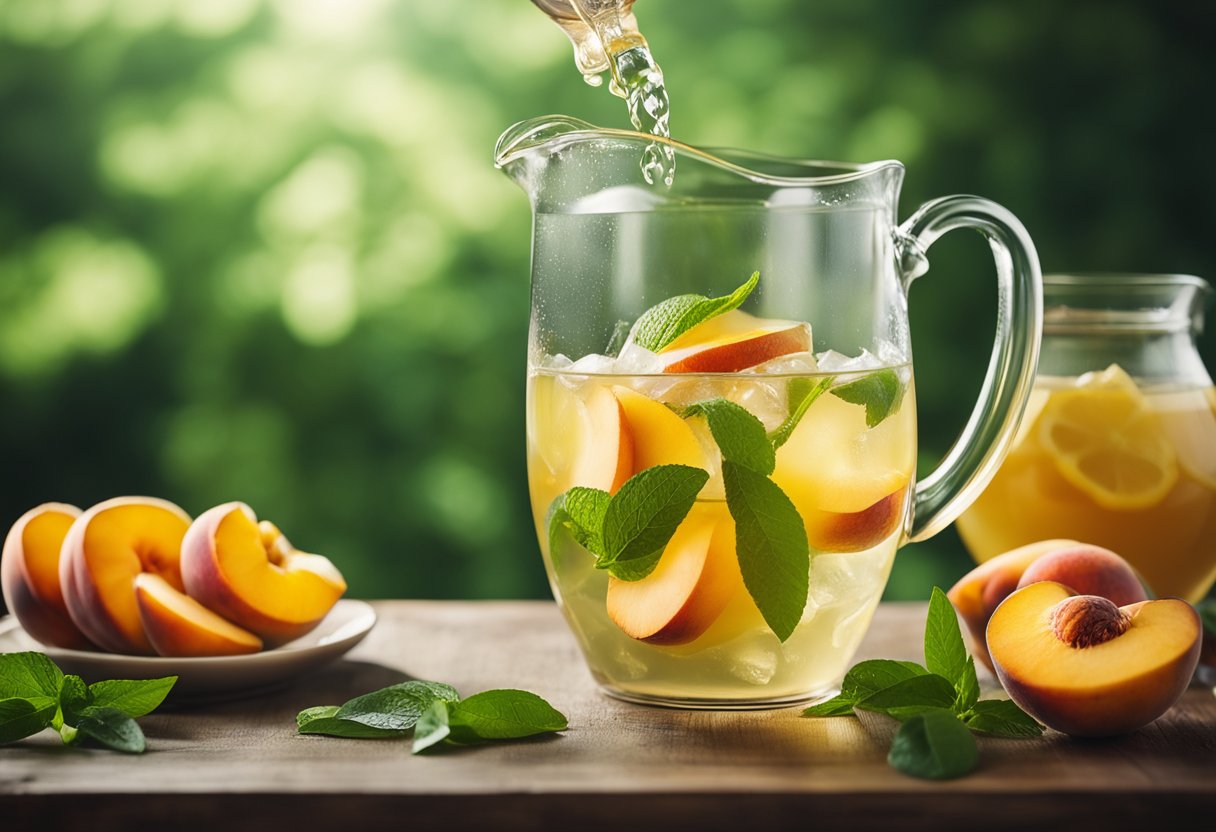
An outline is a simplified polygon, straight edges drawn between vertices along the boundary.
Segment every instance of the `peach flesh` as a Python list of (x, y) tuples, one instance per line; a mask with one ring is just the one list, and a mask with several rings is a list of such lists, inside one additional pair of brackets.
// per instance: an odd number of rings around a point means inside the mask
[(788, 354), (807, 351), (811, 348), (810, 329), (806, 324), (790, 322), (758, 322), (760, 327), (750, 332), (678, 350), (670, 355), (671, 360), (664, 368), (663, 373), (727, 373), (740, 371)]
[(82, 512), (74, 506), (57, 503), (46, 503), (28, 511), (14, 523), (5, 540), (0, 562), (0, 581), (6, 606), (29, 635), (44, 645), (70, 649), (90, 650), (95, 648), (73, 622), (64, 600), (59, 571), (59, 561), (62, 542), (72, 523)]
[(810, 545), (817, 550), (825, 552), (858, 552), (871, 548), (884, 540), (899, 528), (904, 515), (906, 486), (883, 497), (868, 507), (854, 512), (832, 512), (808, 509), (802, 513)]
[(634, 473), (634, 451), (632, 434), (629, 429), (624, 408), (610, 390), (603, 387), (597, 387), (592, 390), (585, 404), (589, 422), (586, 442), (573, 466), (571, 480), (572, 485), (595, 488), (613, 493)]
[(173, 587), (160, 576), (144, 573), (136, 577), (134, 586), (141, 619), (149, 639), (159, 655), (173, 657), (220, 656), (254, 653), (261, 650), (262, 642), (258, 637), (232, 624)]

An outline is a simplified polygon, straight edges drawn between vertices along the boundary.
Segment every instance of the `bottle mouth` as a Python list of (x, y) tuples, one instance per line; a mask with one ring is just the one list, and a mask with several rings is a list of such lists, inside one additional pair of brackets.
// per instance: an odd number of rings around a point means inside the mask
[(1215, 297), (1212, 288), (1203, 278), (1182, 274), (1112, 273), (1051, 274), (1043, 276), (1045, 334), (1101, 333), (1150, 334), (1189, 331), (1198, 335), (1202, 330), (1205, 309)]

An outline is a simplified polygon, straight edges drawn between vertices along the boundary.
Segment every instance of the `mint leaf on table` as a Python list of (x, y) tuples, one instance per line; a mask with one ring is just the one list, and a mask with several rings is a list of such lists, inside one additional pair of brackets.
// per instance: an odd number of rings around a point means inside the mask
[(939, 675), (931, 673), (905, 679), (881, 690), (871, 693), (854, 705), (856, 709), (886, 714), (902, 721), (928, 710), (939, 709), (951, 710), (958, 694), (951, 682)]
[(441, 743), (451, 735), (449, 704), (442, 700), (436, 700), (422, 715), (414, 729), (414, 735), (411, 753), (418, 754)]
[(809, 593), (809, 546), (803, 521), (793, 504), (780, 488), (767, 477), (735, 462), (724, 460), (722, 468), (727, 504), (736, 526), (736, 550), (744, 583), (766, 623), (782, 642), (787, 640), (801, 620)]
[(904, 394), (905, 389), (894, 369), (887, 368), (870, 373), (858, 379), (833, 388), (830, 393), (847, 402), (864, 406), (866, 413), (866, 425), (871, 428), (876, 426), (898, 410)]
[(973, 706), (979, 698), (979, 686), (973, 658), (969, 654), (964, 644), (955, 609), (944, 592), (940, 588), (934, 587), (930, 599), (924, 639), (925, 663), (928, 670), (946, 678), (954, 685), (957, 692), (959, 710), (964, 711)]
[(763, 475), (771, 474), (775, 467), (775, 450), (767, 435), (762, 422), (745, 408), (724, 398), (716, 398), (681, 408), (680, 415), (684, 418), (695, 416), (704, 416), (723, 459), (745, 466)]
[(436, 699), (457, 700), (459, 696), (455, 689), (445, 684), (419, 680), (412, 680), (384, 688), (348, 701), (333, 715), (334, 719), (357, 723), (375, 729), (402, 732), (412, 729), (420, 717)]
[(146, 750), (146, 740), (142, 731), (134, 719), (116, 708), (89, 706), (82, 710), (75, 724), (75, 742), (79, 742), (81, 738), (87, 738), (107, 748), (126, 753), (141, 753)]
[(1043, 732), (1043, 727), (1010, 700), (983, 700), (975, 703), (968, 712), (963, 715), (964, 724), (973, 731), (993, 736), (1012, 738), (1032, 738), (1040, 736)]
[(297, 716), (297, 729), (300, 734), (322, 734), (337, 737), (362, 739), (399, 737), (404, 735), (404, 730), (376, 728), (357, 721), (335, 718), (341, 706), (319, 706), (302, 710)]
[(712, 299), (700, 294), (688, 294), (671, 297), (650, 308), (638, 318), (631, 335), (633, 343), (653, 352), (658, 352), (697, 325), (739, 307), (757, 286), (760, 274), (757, 270), (748, 280), (729, 295)]
[(801, 716), (810, 717), (829, 717), (854, 715), (854, 702), (850, 697), (843, 695), (837, 695), (804, 709)]
[(604, 551), (596, 565), (622, 580), (641, 580), (653, 571), (665, 547), (693, 506), (697, 495), (709, 479), (709, 474), (702, 469), (683, 465), (658, 465), (644, 470), (627, 480), (611, 499), (604, 513), (602, 540)]
[(31, 736), (51, 727), (57, 711), (57, 703), (53, 700), (43, 700), (39, 701), (23, 698), (7, 698), (0, 700), (0, 745), (13, 742)]
[(880, 659), (859, 662), (846, 674), (842, 682), (840, 695), (805, 709), (803, 715), (809, 717), (821, 717), (853, 715), (854, 706), (869, 696), (911, 678), (925, 675), (929, 672), (922, 666), (912, 662)]
[(768, 437), (774, 448), (778, 449), (786, 443), (809, 408), (830, 386), (832, 379), (793, 378), (787, 384), (788, 406), (788, 416)]
[(60, 730), (66, 721), (69, 725), (75, 725), (77, 718), (83, 709), (91, 704), (92, 700), (89, 689), (82, 678), (76, 675), (65, 675), (61, 683), (58, 701), (58, 707), (53, 724), (55, 730)]
[(978, 762), (978, 747), (972, 734), (954, 714), (946, 709), (927, 710), (910, 718), (901, 726), (892, 743), (888, 757), (889, 764), (898, 770), (911, 776), (929, 779), (954, 779), (973, 771)]
[(57, 702), (64, 673), (44, 654), (35, 652), (20, 652), (16, 653), (0, 653), (0, 699), (21, 698), (37, 701), (45, 699)]
[(147, 715), (161, 705), (178, 680), (177, 676), (160, 678), (145, 680), (112, 680), (102, 681), (89, 685), (90, 704), (99, 707), (107, 707), (117, 709), (133, 719)]
[(567, 718), (542, 698), (530, 692), (512, 689), (501, 689), (482, 692), (449, 706), (449, 719), (453, 740), (462, 744), (522, 738), (566, 730), (568, 726)]

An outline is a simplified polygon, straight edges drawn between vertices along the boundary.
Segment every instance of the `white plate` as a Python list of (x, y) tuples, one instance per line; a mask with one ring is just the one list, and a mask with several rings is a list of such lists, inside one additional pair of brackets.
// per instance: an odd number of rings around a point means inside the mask
[(73, 650), (44, 646), (26, 633), (12, 615), (0, 620), (0, 652), (39, 651), (45, 653), (66, 673), (79, 675), (89, 682), (105, 679), (146, 679), (177, 675), (179, 679), (170, 696), (171, 704), (188, 704), (248, 696), (283, 686), (337, 659), (363, 640), (376, 622), (376, 613), (370, 605), (363, 601), (342, 599), (311, 632), (283, 646), (256, 654), (220, 657), (178, 658), (136, 656)]

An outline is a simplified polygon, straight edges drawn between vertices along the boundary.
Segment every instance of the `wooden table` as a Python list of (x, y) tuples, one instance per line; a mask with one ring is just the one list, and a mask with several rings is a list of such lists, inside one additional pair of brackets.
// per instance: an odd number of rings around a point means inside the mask
[[(1051, 732), (1038, 741), (981, 740), (981, 768), (968, 778), (942, 784), (903, 777), (885, 764), (891, 727), (881, 719), (802, 720), (797, 709), (743, 713), (706, 713), (647, 708), (616, 701), (598, 693), (554, 604), (538, 602), (380, 602), (378, 627), (348, 659), (279, 694), (184, 712), (154, 714), (142, 720), (151, 748), (143, 757), (61, 747), (51, 734), (0, 749), (0, 830), (150, 830), (163, 823), (166, 830), (372, 830), (557, 829), (572, 825), (574, 832), (725, 829), (747, 832), (770, 828), (944, 830), (966, 822), (979, 830), (1121, 828), (1141, 821), (1153, 829), (1179, 829), (1181, 820), (1216, 819), (1216, 700), (1210, 690), (1194, 686), (1168, 715), (1130, 738), (1079, 742)], [(466, 693), (494, 687), (522, 687), (541, 693), (569, 716), (572, 728), (564, 736), (413, 758), (404, 742), (334, 739), (296, 735), (293, 715), (304, 706), (332, 703), (402, 680), (405, 674), (450, 682)], [(892, 604), (881, 607), (859, 657), (920, 658), (924, 605)]]

